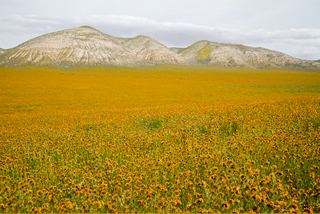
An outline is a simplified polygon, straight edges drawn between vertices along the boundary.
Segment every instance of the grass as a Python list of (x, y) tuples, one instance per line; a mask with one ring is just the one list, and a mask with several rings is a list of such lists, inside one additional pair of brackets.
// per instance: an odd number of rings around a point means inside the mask
[(0, 68), (0, 212), (189, 212), (320, 212), (319, 140), (320, 128), (320, 73), (283, 70), (262, 70), (238, 68), (158, 65), (154, 67), (125, 68), (121, 67), (74, 67), (70, 69), (39, 67), (11, 68)]

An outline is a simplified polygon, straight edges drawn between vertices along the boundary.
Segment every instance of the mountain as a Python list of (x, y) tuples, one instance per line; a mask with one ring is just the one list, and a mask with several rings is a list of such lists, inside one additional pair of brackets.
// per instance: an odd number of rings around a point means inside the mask
[(141, 36), (130, 39), (118, 38), (101, 32), (89, 26), (82, 26), (82, 27), (60, 31), (37, 37), (7, 51), (0, 56), (0, 60), (1, 64), (18, 65), (34, 64), (39, 65), (70, 65), (79, 64), (94, 65), (98, 64), (125, 65), (131, 65), (131, 66), (143, 64), (166, 63), (181, 63), (185, 61), (181, 56), (172, 51), (152, 38)]
[(0, 49), (0, 55), (4, 53), (6, 50), (1, 48)]
[(258, 48), (241, 45), (233, 44), (221, 43), (205, 41), (200, 41), (193, 44), (186, 48), (172, 48), (172, 50), (179, 54), (188, 60), (191, 64), (214, 65), (226, 66), (243, 67), (255, 67), (259, 68), (270, 67), (281, 67), (298, 69), (311, 68), (320, 68), (320, 63), (312, 61), (299, 59), (292, 57), (283, 53), (259, 47)]
[(124, 61), (131, 62), (135, 62), (136, 60), (134, 52), (123, 46), (113, 37), (102, 33), (90, 27), (81, 27), (78, 28), (60, 31), (37, 37), (5, 52), (0, 58), (7, 63), (16, 65), (25, 64), (37, 64), (41, 65), (52, 64), (96, 64), (105, 63), (120, 64)]
[(143, 61), (153, 63), (162, 63), (177, 64), (186, 63), (185, 59), (154, 39), (146, 36), (141, 35), (133, 38), (126, 39), (122, 39), (123, 43), (123, 45), (136, 52), (137, 53), (137, 57)]
[(304, 69), (320, 69), (320, 63), (316, 61), (298, 59), (282, 53), (262, 48), (257, 48), (241, 45), (221, 43), (206, 41), (200, 41), (193, 44), (186, 48), (169, 48), (160, 43), (153, 38), (141, 35), (133, 38), (125, 38), (115, 37), (101, 32), (89, 26), (84, 26), (77, 28), (69, 29), (47, 34), (40, 36), (25, 42), (13, 48), (5, 50), (0, 48), (0, 65), (20, 66), (23, 65), (55, 65), (59, 66), (68, 65), (110, 65), (133, 66), (161, 64), (209, 65), (213, 65), (243, 67), (253, 67), (262, 68), (266, 67)]

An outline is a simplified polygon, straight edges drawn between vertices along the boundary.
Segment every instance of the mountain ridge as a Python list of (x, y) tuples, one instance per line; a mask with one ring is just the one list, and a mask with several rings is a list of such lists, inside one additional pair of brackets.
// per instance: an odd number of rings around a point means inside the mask
[(0, 49), (0, 66), (8, 65), (12, 66), (31, 65), (101, 65), (134, 66), (164, 64), (203, 65), (213, 65), (239, 67), (272, 68), (313, 69), (320, 69), (320, 63), (316, 61), (298, 59), (283, 53), (259, 47), (253, 47), (237, 44), (221, 43), (204, 40), (199, 41), (185, 48), (167, 47), (151, 37), (140, 35), (130, 38), (122, 38), (106, 34), (90, 26), (82, 26), (77, 28), (68, 29), (46, 34), (36, 37), (10, 49)]
[(259, 68), (274, 67), (299, 68), (301, 69), (309, 67), (319, 67), (319, 65), (313, 61), (309, 60), (305, 60), (299, 59), (277, 51), (275, 51), (260, 47), (252, 47), (239, 44), (224, 43), (212, 42), (205, 40), (201, 40), (191, 45), (186, 48), (178, 50), (178, 53), (184, 57), (193, 64), (219, 65), (221, 66), (244, 67), (254, 67)]
[[(137, 61), (136, 60), (133, 52), (122, 46), (119, 41), (112, 36), (103, 33), (93, 28), (86, 26), (82, 26), (82, 27), (59, 31), (43, 35), (27, 41), (14, 48), (7, 50), (0, 58), (4, 58), (11, 64), (38, 64), (42, 65), (49, 64), (90, 64), (97, 64), (104, 63), (117, 64), (123, 57), (128, 63)], [(125, 53), (126, 56), (121, 56)]]
[(142, 35), (138, 35), (138, 36), (131, 38), (127, 38), (123, 41), (123, 45), (133, 50), (137, 53), (137, 56), (151, 63), (171, 63), (173, 64), (180, 63), (178, 64), (185, 63), (185, 59), (178, 55), (174, 52), (165, 46), (154, 39), (150, 37)]

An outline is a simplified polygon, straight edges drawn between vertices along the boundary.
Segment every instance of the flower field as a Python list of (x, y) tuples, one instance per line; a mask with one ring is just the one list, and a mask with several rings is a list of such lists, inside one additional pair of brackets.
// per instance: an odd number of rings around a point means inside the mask
[(220, 212), (227, 213), (258, 212), (268, 213), (293, 212), (320, 212), (320, 73), (282, 70), (265, 70), (219, 67), (191, 67), (160, 65), (153, 67), (130, 68), (110, 67), (75, 67), (70, 69), (37, 67), (11, 68), (0, 68), (0, 212), (68, 212), (72, 213), (87, 212), (148, 212)]

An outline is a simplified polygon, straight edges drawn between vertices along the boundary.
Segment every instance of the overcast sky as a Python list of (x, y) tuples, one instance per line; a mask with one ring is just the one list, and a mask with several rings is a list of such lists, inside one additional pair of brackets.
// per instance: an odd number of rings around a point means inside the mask
[(0, 48), (12, 48), (28, 40), (46, 33), (77, 27), (84, 25), (89, 25), (103, 32), (114, 36), (127, 37), (133, 37), (137, 35), (147, 35), (170, 47), (186, 47), (199, 40), (207, 40), (216, 42), (235, 43), (258, 47), (263, 47), (283, 52), (292, 56), (304, 59), (320, 59), (320, 0), (0, 0)]

